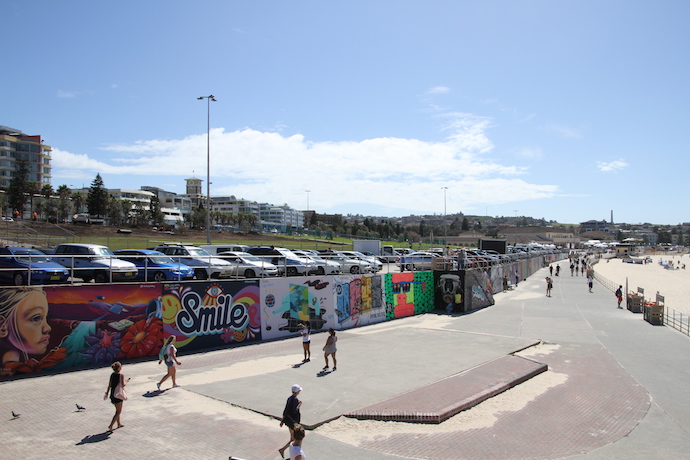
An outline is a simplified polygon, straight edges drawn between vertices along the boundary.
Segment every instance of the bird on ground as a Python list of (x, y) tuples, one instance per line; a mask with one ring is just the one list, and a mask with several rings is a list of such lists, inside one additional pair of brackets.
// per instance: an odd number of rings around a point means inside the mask
[(20, 417), (21, 414), (18, 414), (13, 411), (11, 411), (13, 418), (17, 418)]
[(86, 410), (86, 408), (81, 406), (78, 404), (76, 404), (77, 410), (80, 411)]

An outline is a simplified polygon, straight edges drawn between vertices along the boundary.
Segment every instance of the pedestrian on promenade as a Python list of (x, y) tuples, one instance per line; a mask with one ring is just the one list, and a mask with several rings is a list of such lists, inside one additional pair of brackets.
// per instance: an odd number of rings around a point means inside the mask
[(546, 289), (546, 295), (547, 297), (551, 297), (551, 291), (553, 286), (551, 278), (547, 276), (546, 279), (547, 286)]
[(560, 272), (560, 265), (556, 265), (556, 271), (555, 276), (559, 276)]
[(289, 456), (290, 460), (306, 460), (306, 456), (301, 448), (302, 442), (305, 436), (305, 431), (303, 427), (299, 424), (295, 424), (294, 431), (294, 441), (290, 444), (289, 451)]
[(519, 280), (519, 275), (517, 269), (515, 271), (514, 277), (515, 275), (515, 286), (517, 289)]
[(337, 362), (336, 357), (336, 353), (337, 349), (336, 345), (337, 339), (335, 330), (333, 328), (329, 328), (328, 332), (329, 334), (326, 344), (323, 348), (325, 361), (326, 366), (322, 369), (325, 371), (329, 369), (329, 361), (328, 356), (331, 355), (333, 359), (333, 371), (336, 371)]
[(502, 280), (503, 284), (503, 292), (507, 291), (509, 289), (508, 278), (505, 272)]
[[(175, 340), (175, 336), (171, 335), (164, 344), (165, 352), (163, 356), (163, 360), (167, 367), (167, 374), (156, 384), (159, 391), (163, 382), (170, 377), (174, 388), (179, 386), (176, 382), (176, 365), (181, 365), (181, 362), (176, 357), (177, 350), (174, 344)], [(159, 359), (159, 364), (162, 362)]]
[(593, 284), (593, 279), (592, 275), (588, 275), (587, 280), (589, 290), (590, 294), (592, 292)]
[(622, 308), (621, 305), (623, 299), (622, 286), (623, 285), (619, 285), (619, 288), (615, 291), (615, 295), (617, 298), (618, 304), (618, 308)]
[(553, 275), (553, 267), (550, 263), (549, 267), (549, 271), (551, 276)]
[(574, 264), (571, 260), (570, 268), (571, 274), (571, 278), (574, 274), (574, 272), (575, 266)]
[(126, 394), (124, 392), (124, 388), (130, 379), (125, 380), (123, 374), (121, 374), (122, 364), (119, 362), (114, 362), (111, 366), (113, 372), (110, 377), (107, 389), (104, 396), (104, 400), (109, 396), (112, 404), (115, 406), (115, 413), (108, 428), (108, 431), (113, 431), (113, 426), (117, 421), (117, 428), (121, 428), (124, 427), (120, 419), (123, 407), (123, 402), (126, 398)]
[(283, 413), (283, 417), (280, 423), (281, 428), (284, 424), (288, 427), (290, 434), (290, 439), (279, 451), (281, 459), (283, 459), (285, 451), (291, 444), (295, 440), (295, 436), (294, 432), (296, 427), (301, 427), (299, 423), (301, 419), (301, 415), (300, 410), (302, 402), (297, 398), (302, 389), (300, 385), (294, 384), (291, 389), (292, 395), (287, 400)]
[(303, 362), (310, 362), (310, 340), (311, 328), (310, 323), (311, 322), (307, 321), (300, 324), (302, 340), (304, 355)]

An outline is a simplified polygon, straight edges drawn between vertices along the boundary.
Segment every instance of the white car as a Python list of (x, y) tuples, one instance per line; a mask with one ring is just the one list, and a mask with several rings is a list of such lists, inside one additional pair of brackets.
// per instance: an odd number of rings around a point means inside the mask
[(213, 256), (208, 252), (198, 247), (179, 244), (166, 244), (155, 247), (155, 250), (159, 251), (171, 257), (176, 261), (192, 267), (194, 269), (197, 279), (227, 278), (232, 276), (232, 265), (228, 262)]
[(383, 267), (383, 263), (374, 256), (368, 256), (360, 252), (356, 251), (338, 251), (342, 254), (350, 258), (357, 260), (361, 260), (366, 262), (370, 264), (375, 272), (381, 271)]
[(317, 275), (330, 275), (343, 273), (342, 272), (341, 264), (337, 262), (325, 259), (317, 255), (305, 250), (293, 250), (293, 253), (301, 257), (307, 258), (313, 261), (317, 264), (318, 268)]
[(246, 278), (269, 277), (278, 276), (279, 272), (276, 266), (255, 256), (245, 252), (239, 252), (229, 251), (217, 254), (218, 257), (231, 263), (233, 267), (232, 270), (234, 276), (243, 276)]
[(374, 267), (366, 261), (362, 260), (353, 259), (336, 252), (324, 252), (319, 255), (324, 259), (338, 263), (340, 265), (342, 273), (360, 274), (361, 273), (370, 273), (374, 272)]

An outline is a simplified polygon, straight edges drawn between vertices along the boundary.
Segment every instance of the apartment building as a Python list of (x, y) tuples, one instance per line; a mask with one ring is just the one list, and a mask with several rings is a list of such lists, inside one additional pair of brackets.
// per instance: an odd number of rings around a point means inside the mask
[(22, 159), (26, 160), (29, 172), (28, 180), (36, 182), (40, 187), (50, 183), (51, 175), (51, 147), (44, 144), (40, 135), (27, 135), (19, 130), (0, 125), (0, 187), (8, 187), (16, 169), (16, 161)]

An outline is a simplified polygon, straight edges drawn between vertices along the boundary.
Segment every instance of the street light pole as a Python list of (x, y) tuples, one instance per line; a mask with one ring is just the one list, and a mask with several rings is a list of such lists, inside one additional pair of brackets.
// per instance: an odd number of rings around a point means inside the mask
[(309, 192), (310, 194), (311, 190), (305, 190), (305, 191), (307, 194), (307, 211), (309, 211)]
[(442, 188), (444, 192), (444, 243), (447, 247), (447, 230), (446, 223), (447, 217), (446, 219), (447, 214), (446, 209), (446, 194), (448, 187), (442, 187)]
[(217, 101), (213, 95), (197, 97), (198, 100), (207, 99), (207, 185), (206, 208), (206, 224), (207, 244), (211, 244), (210, 211), (211, 213), (210, 180), (210, 101)]

